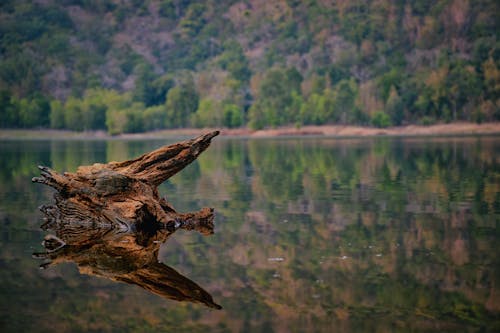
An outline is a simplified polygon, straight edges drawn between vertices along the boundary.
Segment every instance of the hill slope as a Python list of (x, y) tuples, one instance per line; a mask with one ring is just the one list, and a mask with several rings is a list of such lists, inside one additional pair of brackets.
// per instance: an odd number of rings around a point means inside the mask
[(111, 133), (132, 132), (171, 127), (200, 126), (254, 127), (335, 123), (348, 124), (370, 124), (380, 127), (410, 123), (424, 124), (454, 120), (493, 121), (500, 119), (500, 5), (496, 0), (379, 1), (266, 1), (262, 0), (230, 1), (151, 0), (144, 1), (45, 0), (41, 1), (3, 1), (0, 8), (0, 97), (1, 127), (46, 127), (75, 129), (106, 129)]

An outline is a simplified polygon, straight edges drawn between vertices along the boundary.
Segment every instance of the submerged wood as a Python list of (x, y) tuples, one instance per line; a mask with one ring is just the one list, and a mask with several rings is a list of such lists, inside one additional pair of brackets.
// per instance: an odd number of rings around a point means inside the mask
[(57, 190), (54, 196), (56, 203), (42, 206), (41, 210), (45, 216), (43, 230), (52, 230), (55, 234), (47, 235), (43, 243), (46, 251), (42, 253), (36, 253), (35, 257), (48, 260), (41, 267), (66, 261), (77, 262), (81, 272), (102, 276), (115, 280), (135, 284), (166, 298), (199, 302), (214, 308), (220, 308), (208, 293), (195, 283), (164, 264), (158, 262), (159, 247), (178, 229), (195, 230), (205, 235), (213, 234), (214, 208), (202, 208), (199, 212), (179, 213), (168, 202), (165, 198), (159, 198), (157, 186), (174, 175), (196, 159), (209, 145), (211, 141), (220, 132), (214, 131), (190, 140), (163, 147), (129, 161), (100, 164), (79, 167), (75, 173), (59, 173), (46, 167), (40, 167), (41, 177), (33, 177), (33, 182), (41, 183), (52, 187)]

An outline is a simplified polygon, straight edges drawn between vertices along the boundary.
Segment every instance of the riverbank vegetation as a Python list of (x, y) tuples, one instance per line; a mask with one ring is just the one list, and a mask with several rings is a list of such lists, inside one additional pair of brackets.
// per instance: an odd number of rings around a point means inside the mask
[(424, 125), (460, 121), (487, 122), (500, 120), (500, 5), (494, 0), (470, 1), (466, 0), (412, 1), (381, 0), (375, 1), (222, 1), (158, 0), (121, 2), (116, 1), (68, 0), (64, 1), (3, 1), (0, 8), (0, 53), (0, 128), (49, 128), (81, 131), (104, 130), (113, 135), (171, 128), (198, 127), (256, 128), (334, 124), (385, 127), (412, 124)]

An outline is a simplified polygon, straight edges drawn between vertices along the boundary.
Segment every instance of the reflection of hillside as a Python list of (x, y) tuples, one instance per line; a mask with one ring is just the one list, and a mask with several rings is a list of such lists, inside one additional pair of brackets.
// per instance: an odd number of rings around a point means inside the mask
[[(74, 302), (61, 297), (53, 307), (59, 318), (70, 315), (68, 309), (77, 309), (71, 320), (78, 327), (90, 328), (93, 316), (90, 307), (100, 313), (94, 326), (110, 330), (118, 315), (105, 313), (112, 307), (139, 327), (178, 329), (181, 321), (184, 331), (312, 331), (330, 332), (334, 326), (339, 331), (359, 332), (493, 331), (500, 326), (500, 276), (498, 215), (500, 211), (500, 171), (498, 155), (499, 144), (494, 138), (428, 141), (424, 139), (334, 140), (224, 140), (214, 143), (211, 151), (164, 185), (164, 193), (176, 193), (168, 199), (183, 212), (205, 205), (216, 207), (216, 234), (210, 239), (181, 234), (159, 253), (161, 261), (175, 267), (210, 291), (226, 310), (214, 314), (187, 306), (166, 305), (137, 291), (128, 291), (93, 282), (80, 281), (76, 274), (69, 280), (46, 279), (50, 288), (58, 284), (87, 288), (89, 293), (102, 295), (92, 304), (78, 293)], [(151, 143), (135, 142), (136, 147), (113, 144), (113, 150), (135, 149), (145, 151), (151, 148)], [(29, 192), (27, 202), (40, 202), (40, 194)], [(14, 186), (22, 186), (23, 176), (15, 176)], [(45, 157), (39, 156), (26, 161), (32, 164)], [(129, 308), (130, 299), (142, 306)], [(105, 157), (119, 152), (110, 152), (108, 143)]]
[[(250, 182), (254, 199), (245, 219), (251, 230), (240, 230), (242, 234), (259, 234), (258, 247), (242, 235), (237, 242), (232, 260), (254, 270), (255, 288), (266, 300), (266, 304), (277, 311), (304, 313), (334, 313), (339, 318), (356, 316), (356, 311), (385, 311), (417, 316), (421, 312), (435, 319), (458, 318), (470, 323), (489, 317), (488, 311), (497, 311), (492, 299), (499, 276), (491, 262), (497, 262), (495, 246), (484, 233), (496, 232), (495, 217), (499, 189), (498, 182), (484, 186), (484, 176), (498, 178), (498, 163), (488, 154), (473, 154), (477, 148), (474, 142), (456, 145), (419, 143), (408, 147), (399, 142), (383, 141), (347, 150), (342, 144), (326, 146), (319, 143), (278, 141), (273, 143), (256, 141), (248, 143), (251, 168), (256, 171)], [(473, 313), (461, 311), (476, 303), (477, 311)], [(272, 258), (283, 258), (283, 262), (268, 261)], [(476, 173), (479, 164), (483, 174)], [(241, 243), (248, 244), (245, 252)], [(485, 146), (493, 144), (487, 140)]]

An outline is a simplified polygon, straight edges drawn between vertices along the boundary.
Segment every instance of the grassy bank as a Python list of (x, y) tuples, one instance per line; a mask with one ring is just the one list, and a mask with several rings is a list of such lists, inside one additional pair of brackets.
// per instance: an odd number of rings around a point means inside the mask
[[(270, 128), (256, 131), (245, 128), (231, 129), (221, 129), (221, 135), (231, 137), (243, 137), (258, 138), (288, 136), (314, 136), (337, 137), (362, 137), (385, 136), (444, 136), (487, 135), (500, 134), (500, 123), (486, 123), (482, 124), (462, 123), (441, 124), (426, 126), (414, 125), (385, 128), (333, 125)], [(0, 130), (0, 139), (79, 139), (149, 139), (171, 137), (192, 137), (214, 129), (208, 128), (197, 129), (191, 128), (184, 129), (173, 129), (142, 133), (124, 134), (116, 136), (111, 136), (105, 132), (101, 131), (78, 132), (61, 130), (51, 130), (41, 129), (37, 130), (5, 129)]]

